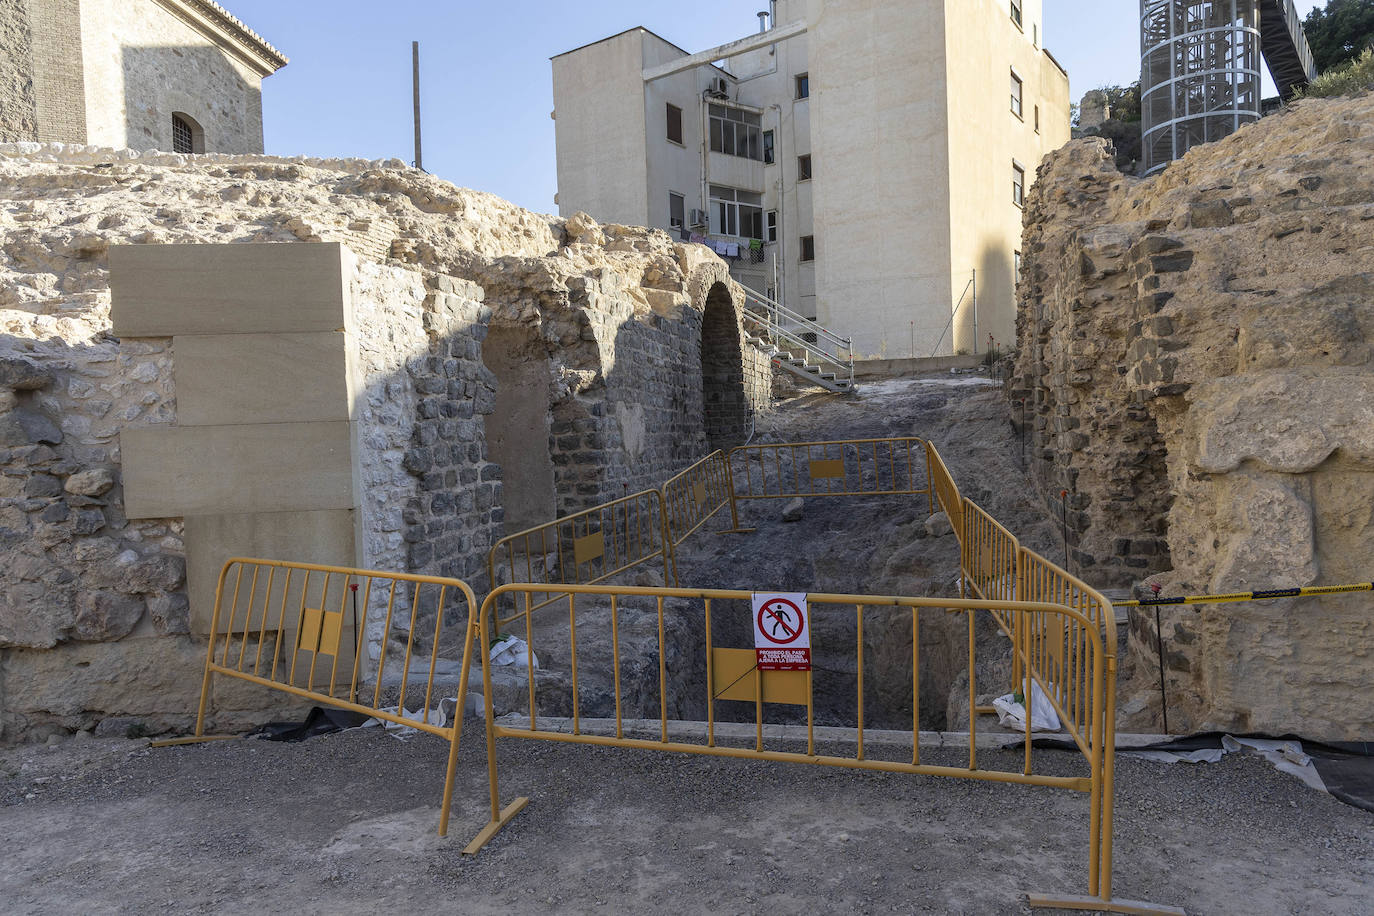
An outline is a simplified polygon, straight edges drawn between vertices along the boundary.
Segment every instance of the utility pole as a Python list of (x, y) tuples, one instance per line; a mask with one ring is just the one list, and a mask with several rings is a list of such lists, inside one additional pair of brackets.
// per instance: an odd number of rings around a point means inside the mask
[(413, 100), (414, 122), (414, 164), (417, 169), (423, 170), (421, 132), (419, 49), (419, 41), (412, 41), (413, 72)]

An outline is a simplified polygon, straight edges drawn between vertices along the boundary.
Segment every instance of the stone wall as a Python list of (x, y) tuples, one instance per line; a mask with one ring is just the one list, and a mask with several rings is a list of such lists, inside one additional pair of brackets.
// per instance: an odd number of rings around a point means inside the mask
[(88, 138), (87, 93), (81, 0), (21, 0), (28, 7), (32, 38), (36, 128), (34, 139), (46, 142), (84, 142)]
[(0, 4), (0, 47), (5, 50), (0, 56), (0, 142), (37, 141), (36, 103), (32, 69), (33, 65), (32, 33), (30, 29), (26, 3), (21, 0)]
[[(1369, 581), (1374, 514), (1374, 445), (1369, 404), (1374, 403), (1374, 178), (1374, 95), (1350, 99), (1304, 101), (1223, 141), (1198, 148), (1150, 181), (1121, 176), (1102, 140), (1076, 141), (1046, 161), (1028, 206), (1015, 374), (1010, 383), (1014, 418), (1024, 398), (1032, 470), (1048, 503), (1066, 489), (1074, 571), (1100, 586), (1155, 583), (1168, 595)], [(1170, 728), (1176, 732), (1213, 729), (1297, 733), (1317, 738), (1368, 738), (1374, 722), (1366, 697), (1374, 686), (1369, 596), (1355, 595), (1161, 609)], [(1154, 610), (1131, 613), (1122, 709), (1128, 728), (1159, 727), (1160, 713)]]
[[(110, 245), (340, 242), (360, 250), (343, 258), (341, 299), (349, 351), (335, 371), (348, 375), (354, 493), (350, 511), (356, 519), (356, 561), (376, 568), (461, 576), (483, 593), (486, 550), (508, 530), (504, 513), (508, 468), (493, 460), (488, 440), (503, 382), (483, 357), (488, 330), (519, 330), (542, 357), (547, 378), (514, 393), (545, 405), (548, 433), (519, 443), (552, 465), (549, 508), (562, 513), (658, 483), (706, 453), (700, 332), (707, 294), (714, 288), (738, 330), (740, 295), (723, 263), (703, 247), (675, 244), (665, 233), (535, 215), (487, 195), (456, 188), (396, 162), (154, 154), (54, 145), (0, 145), (0, 195), (10, 201), (0, 225), (0, 741), (75, 729), (167, 731), (185, 728), (193, 717), (204, 647), (186, 558), (204, 518), (126, 518), (124, 434), (206, 423), (206, 386), (177, 395), (178, 354), (172, 338), (113, 336)], [(278, 698), (231, 682), (215, 688), (220, 728), (272, 715)], [(752, 412), (767, 409), (767, 357), (742, 343), (740, 377)], [(229, 374), (221, 411), (248, 404)], [(157, 467), (143, 468), (141, 480), (156, 480)], [(243, 380), (260, 398), (262, 379)]]

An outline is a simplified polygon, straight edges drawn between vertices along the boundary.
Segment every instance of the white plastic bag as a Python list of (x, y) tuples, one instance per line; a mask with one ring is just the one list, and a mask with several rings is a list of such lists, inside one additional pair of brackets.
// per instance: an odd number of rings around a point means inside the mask
[(513, 665), (524, 667), (531, 658), (535, 669), (540, 667), (537, 655), (530, 651), (525, 640), (512, 634), (504, 634), (491, 646), (489, 657), (491, 664), (498, 666)]
[[(1038, 683), (1032, 682), (1031, 691), (1031, 731), (1056, 732), (1061, 730), (1060, 721), (1050, 701)], [(994, 700), (993, 705), (998, 713), (1000, 723), (1003, 727), (1025, 731), (1025, 710), (1023, 704), (1016, 702), (1014, 694), (1007, 694)]]

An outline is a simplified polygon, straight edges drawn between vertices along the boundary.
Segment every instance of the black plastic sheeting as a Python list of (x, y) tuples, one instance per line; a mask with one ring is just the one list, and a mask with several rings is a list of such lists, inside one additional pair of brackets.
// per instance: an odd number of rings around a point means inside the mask
[[(1297, 742), (1309, 757), (1330, 794), (1346, 804), (1374, 813), (1374, 742), (1320, 742), (1294, 735), (1275, 735), (1208, 732), (1143, 746), (1118, 747), (1118, 752), (1139, 751), (1180, 752), (1221, 748), (1223, 738), (1227, 733), (1236, 738)], [(1065, 738), (1042, 737), (1032, 739), (1032, 747), (1071, 750), (1079, 749), (1074, 742)]]
[(278, 741), (299, 742), (315, 736), (331, 733), (359, 726), (371, 717), (355, 712), (330, 708), (312, 707), (302, 722), (270, 722), (257, 727), (248, 733), (246, 737)]

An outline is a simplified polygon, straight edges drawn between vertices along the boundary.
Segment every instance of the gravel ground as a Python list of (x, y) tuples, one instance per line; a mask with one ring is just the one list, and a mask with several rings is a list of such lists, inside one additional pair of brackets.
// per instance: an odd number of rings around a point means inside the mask
[[(291, 744), (244, 740), (154, 750), (143, 741), (75, 739), (53, 747), (31, 746), (0, 754), (0, 819), (9, 842), (0, 863), (0, 910), (23, 914), (159, 912), (373, 913), (378, 911), (744, 913), (845, 912), (1026, 913), (1025, 892), (1085, 893), (1087, 797), (1062, 790), (508, 740), (499, 745), (503, 800), (528, 794), (532, 803), (474, 859), (459, 852), (485, 821), (486, 784), (481, 724), (470, 720), (465, 733), (449, 839), (435, 836), (446, 744), (426, 736), (403, 742), (373, 730), (357, 730)], [(1214, 765), (1162, 765), (1122, 758), (1118, 768), (1115, 896), (1184, 905), (1195, 914), (1368, 914), (1374, 880), (1374, 816), (1313, 791), (1254, 757), (1233, 755)], [(1076, 755), (1037, 751), (1038, 766), (1048, 772), (1076, 773)], [(982, 766), (1013, 768), (1019, 753), (981, 751)], [(928, 762), (959, 764), (961, 753), (927, 751)]]

